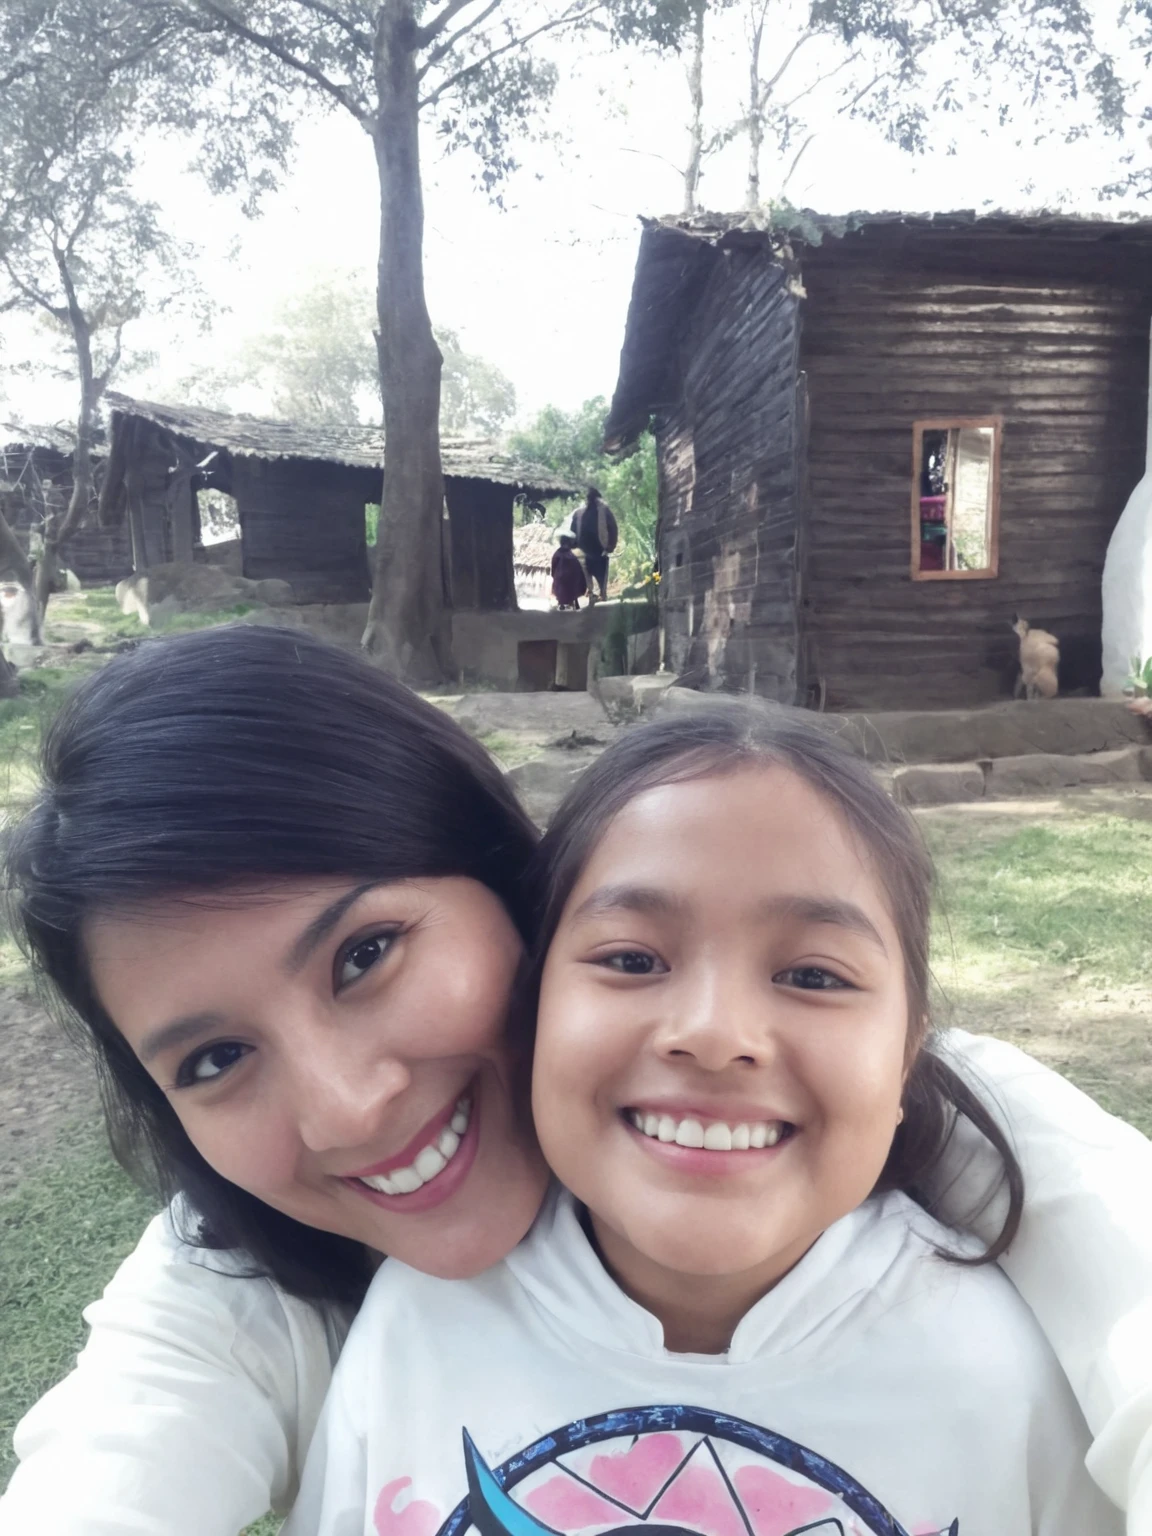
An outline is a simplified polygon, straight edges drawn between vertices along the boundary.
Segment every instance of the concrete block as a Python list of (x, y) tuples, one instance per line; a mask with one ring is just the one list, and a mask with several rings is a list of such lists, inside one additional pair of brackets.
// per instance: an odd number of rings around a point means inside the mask
[(916, 765), (898, 769), (892, 774), (892, 795), (899, 803), (908, 806), (930, 806), (971, 801), (985, 798), (985, 775), (978, 763)]

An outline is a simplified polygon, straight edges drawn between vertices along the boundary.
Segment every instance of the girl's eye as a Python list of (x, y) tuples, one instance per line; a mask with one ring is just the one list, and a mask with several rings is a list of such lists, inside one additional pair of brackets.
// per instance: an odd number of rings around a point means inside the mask
[(644, 952), (630, 951), (607, 956), (600, 961), (601, 965), (620, 974), (634, 976), (654, 974), (660, 966), (655, 956)]
[(851, 989), (849, 983), (823, 967), (815, 966), (801, 966), (787, 969), (778, 973), (772, 978), (774, 983), (803, 990), (818, 990)]
[(179, 1067), (176, 1077), (176, 1086), (182, 1088), (217, 1079), (234, 1066), (252, 1048), (236, 1042), (222, 1042), (202, 1049), (189, 1056)]
[(338, 957), (336, 968), (336, 983), (338, 991), (356, 981), (380, 961), (390, 949), (396, 936), (395, 931), (388, 931), (357, 940)]

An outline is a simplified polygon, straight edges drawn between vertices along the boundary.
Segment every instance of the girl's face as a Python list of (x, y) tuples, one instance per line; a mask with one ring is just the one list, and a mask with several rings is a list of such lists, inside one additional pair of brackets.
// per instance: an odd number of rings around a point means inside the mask
[(541, 1146), (554, 1171), (588, 1208), (606, 1261), (640, 1300), (674, 1294), (687, 1275), (701, 1297), (724, 1278), (742, 1288), (744, 1307), (780, 1278), (830, 1225), (865, 1200), (883, 1168), (899, 1117), (908, 1026), (902, 951), (885, 897), (865, 855), (835, 808), (797, 776), (778, 766), (760, 766), (648, 790), (630, 802), (607, 828), (566, 904), (543, 971), (532, 1103)]
[(98, 997), (144, 1065), (167, 1095), (194, 1146), (218, 1174), (302, 1223), (349, 1237), (439, 1276), (475, 1274), (503, 1257), (527, 1230), (539, 1206), (547, 1177), (532, 1135), (516, 1111), (504, 1034), (509, 995), (521, 956), (521, 941), (502, 904), (485, 886), (465, 878), (431, 878), (391, 884), (355, 884), (343, 879), (285, 881), (232, 893), (228, 900), (191, 897), (158, 902), (146, 916), (109, 914), (89, 922), (85, 944)]

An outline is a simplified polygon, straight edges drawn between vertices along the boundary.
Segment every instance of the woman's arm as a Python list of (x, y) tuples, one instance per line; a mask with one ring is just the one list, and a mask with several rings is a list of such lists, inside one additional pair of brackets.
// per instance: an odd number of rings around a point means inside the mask
[(16, 1430), (15, 1444), (21, 1462), (0, 1504), (0, 1536), (209, 1536), (237, 1536), (243, 1526), (272, 1507), (289, 1507), (343, 1334), (338, 1316), (286, 1296), (268, 1281), (227, 1274), (219, 1256), (178, 1243), (165, 1216), (158, 1217), (97, 1302), (84, 1313), (91, 1333), (72, 1373), (31, 1409)]
[[(1152, 1536), (1152, 1142), (1105, 1111), (1061, 1077), (1007, 1043), (952, 1030), (943, 1037), (943, 1051), (977, 1089), (1011, 1137), (1025, 1176), (1025, 1210), (1020, 1232), (1001, 1265), (1035, 1313), (1063, 1367), (1095, 1438), (1086, 1464), (1099, 1485), (1127, 1514), (1131, 1536)], [(990, 1240), (998, 1230), (1004, 1211), (995, 1153), (967, 1122), (961, 1121), (945, 1158), (936, 1195), (941, 1218)]]

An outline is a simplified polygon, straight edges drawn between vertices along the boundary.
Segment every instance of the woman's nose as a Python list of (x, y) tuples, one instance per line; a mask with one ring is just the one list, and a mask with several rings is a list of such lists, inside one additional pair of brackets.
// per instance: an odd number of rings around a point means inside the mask
[(361, 1149), (368, 1151), (386, 1132), (389, 1107), (410, 1085), (410, 1072), (397, 1058), (385, 1057), (366, 1062), (358, 1057), (343, 1058), (333, 1053), (331, 1040), (328, 1052), (321, 1051), (308, 1069), (299, 1072), (296, 1085), (297, 1117), (300, 1138), (309, 1150), (316, 1153)]
[(668, 1011), (657, 1029), (654, 1041), (658, 1053), (669, 1059), (689, 1059), (705, 1071), (720, 1072), (734, 1064), (753, 1066), (766, 1064), (774, 1052), (770, 1001), (752, 978), (722, 978), (706, 972), (694, 978), (686, 978), (680, 987), (665, 991), (664, 998)]

